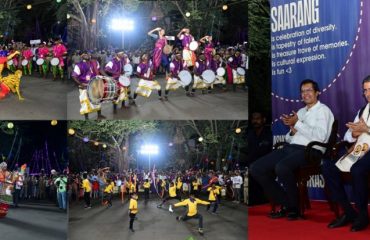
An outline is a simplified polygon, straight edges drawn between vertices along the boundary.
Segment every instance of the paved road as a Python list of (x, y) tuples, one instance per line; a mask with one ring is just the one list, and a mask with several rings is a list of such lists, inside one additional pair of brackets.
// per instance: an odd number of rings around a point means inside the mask
[(19, 204), (20, 208), (10, 208), (6, 217), (0, 219), (0, 240), (16, 240), (20, 239), (35, 240), (45, 239), (52, 240), (66, 240), (67, 238), (68, 217), (66, 213), (61, 211), (53, 204), (40, 204), (42, 205), (28, 203), (26, 204)]
[(134, 223), (135, 232), (133, 234), (128, 228), (129, 223), (128, 210), (128, 202), (122, 204), (118, 199), (113, 202), (113, 207), (108, 209), (96, 203), (91, 209), (84, 210), (83, 203), (76, 203), (71, 205), (69, 215), (69, 239), (88, 240), (102, 239), (111, 240), (119, 239), (140, 240), (158, 239), (163, 240), (188, 240), (191, 236), (195, 240), (243, 240), (247, 239), (247, 207), (243, 205), (230, 202), (224, 202), (219, 209), (219, 215), (213, 215), (205, 211), (206, 207), (202, 205), (198, 208), (204, 219), (204, 236), (199, 235), (197, 231), (198, 222), (194, 218), (185, 222), (175, 220), (176, 216), (182, 214), (186, 209), (182, 207), (176, 208), (174, 213), (170, 213), (167, 208), (157, 209), (158, 199), (149, 200), (146, 206), (143, 200), (139, 200), (139, 207), (138, 219)]
[(53, 119), (62, 120), (66, 120), (67, 114), (67, 101), (66, 97), (68, 92), (72, 90), (75, 87), (68, 81), (64, 81), (58, 80), (54, 81), (48, 77), (48, 79), (38, 78), (36, 73), (34, 76), (22, 76), (21, 81), (21, 93), (25, 100), (23, 101), (19, 101), (17, 95), (11, 93), (4, 99), (0, 100), (0, 120), (48, 120)]
[[(102, 114), (109, 119), (123, 119), (164, 120), (191, 120), (189, 119), (200, 120), (214, 119), (221, 120), (244, 120), (248, 119), (248, 91), (238, 88), (234, 93), (230, 87), (228, 92), (223, 92), (219, 89), (215, 89), (212, 94), (206, 94), (202, 95), (198, 89), (195, 97), (186, 97), (184, 89), (181, 88), (169, 94), (169, 101), (160, 101), (156, 90), (152, 92), (151, 96), (147, 99), (139, 96), (136, 101), (136, 105), (129, 108), (119, 109), (117, 114), (113, 114), (112, 103), (103, 103)], [(78, 89), (76, 88), (68, 94), (68, 120), (74, 120), (85, 119), (79, 113)], [(133, 78), (131, 83), (132, 89), (136, 89), (137, 83), (137, 79)], [(159, 81), (163, 89), (165, 89), (166, 80), (162, 77)], [(96, 112), (90, 115), (90, 119), (96, 119)], [(162, 90), (163, 95), (165, 90)]]

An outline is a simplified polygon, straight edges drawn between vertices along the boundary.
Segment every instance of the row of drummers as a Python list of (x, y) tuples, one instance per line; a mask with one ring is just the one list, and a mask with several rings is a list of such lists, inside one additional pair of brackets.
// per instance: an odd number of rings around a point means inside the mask
[[(72, 76), (75, 81), (79, 86), (84, 95), (83, 99), (88, 98), (90, 103), (97, 105), (103, 102), (120, 100), (121, 101), (128, 99), (128, 94), (134, 70), (127, 56), (122, 52), (117, 53), (115, 57), (107, 63), (103, 70), (101, 69), (97, 60), (91, 59), (89, 53), (85, 52), (81, 55), (83, 60), (79, 63), (75, 65)], [(204, 54), (200, 54), (194, 66), (187, 66), (187, 62), (182, 60), (182, 54), (178, 51), (170, 64), (170, 71), (166, 78), (167, 82), (165, 92), (165, 100), (167, 100), (169, 91), (178, 89), (180, 87), (184, 87), (188, 95), (194, 94), (196, 89), (210, 89), (216, 84), (226, 85), (226, 83), (235, 84), (245, 84), (245, 69), (241, 67), (241, 61), (229, 57), (227, 63), (223, 62), (219, 55), (215, 55), (211, 61), (207, 61)], [(141, 60), (136, 69), (136, 76), (140, 79), (134, 95), (134, 101), (137, 95), (148, 97), (151, 95), (152, 90), (158, 90), (160, 99), (162, 100), (160, 84), (155, 80), (153, 65), (147, 54), (142, 54)], [(195, 74), (192, 88), (190, 93), (190, 88), (193, 78), (191, 71)], [(86, 111), (81, 111), (82, 114)]]
[(31, 49), (30, 47), (26, 46), (21, 49), (9, 48), (11, 49), (4, 49), (0, 52), (0, 56), (2, 60), (0, 64), (5, 64), (8, 69), (13, 72), (23, 67), (24, 74), (32, 75), (33, 61), (39, 66), (39, 70), (40, 74), (46, 74), (48, 70), (49, 64), (54, 67), (63, 68), (65, 64), (64, 62), (67, 55), (67, 48), (63, 45), (61, 40), (57, 40), (53, 46), (48, 46), (44, 43), (42, 43), (36, 47)]

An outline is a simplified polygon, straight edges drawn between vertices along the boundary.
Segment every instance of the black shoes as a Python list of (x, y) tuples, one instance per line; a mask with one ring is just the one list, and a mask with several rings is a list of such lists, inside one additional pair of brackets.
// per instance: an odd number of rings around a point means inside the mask
[(278, 212), (271, 212), (269, 215), (269, 217), (273, 219), (277, 219), (287, 217), (287, 219), (291, 221), (295, 220), (302, 219), (302, 216), (296, 211), (289, 211), (285, 208), (281, 208)]
[(295, 212), (290, 212), (287, 214), (287, 218), (289, 221), (293, 221), (297, 220), (302, 219), (304, 218), (299, 214), (301, 213)]
[(344, 214), (338, 218), (334, 219), (333, 221), (328, 224), (328, 228), (336, 228), (348, 225), (349, 223), (353, 222), (354, 218), (355, 217), (351, 217), (345, 214)]
[(359, 216), (355, 218), (356, 217), (345, 215), (347, 214), (343, 214), (342, 216), (332, 221), (328, 226), (330, 228), (336, 228), (340, 227), (345, 226), (353, 222), (353, 223), (350, 229), (351, 232), (355, 232), (363, 230), (367, 228), (369, 224), (369, 220), (368, 217), (363, 217)]
[(351, 232), (355, 232), (360, 231), (366, 229), (369, 224), (369, 220), (368, 217), (362, 217), (360, 216), (358, 217), (354, 220), (353, 225), (352, 225), (350, 230)]
[(287, 213), (287, 210), (285, 208), (281, 208), (279, 211), (275, 212), (271, 212), (269, 215), (269, 217), (275, 219), (282, 218), (286, 217)]

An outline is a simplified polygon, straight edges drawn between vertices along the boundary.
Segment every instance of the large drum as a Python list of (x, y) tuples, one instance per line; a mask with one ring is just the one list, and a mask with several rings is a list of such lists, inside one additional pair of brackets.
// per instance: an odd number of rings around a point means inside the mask
[(197, 41), (192, 41), (189, 46), (189, 49), (192, 51), (198, 50), (197, 49), (199, 45)]
[(239, 67), (238, 66), (237, 70), (236, 70), (238, 75), (240, 76), (244, 76), (245, 74), (245, 70), (243, 68)]
[(25, 60), (22, 60), (21, 64), (22, 66), (26, 66), (28, 64), (28, 60), (24, 59)]
[(92, 78), (89, 83), (87, 89), (87, 94), (89, 99), (91, 103), (96, 105), (101, 103), (103, 102), (112, 101), (117, 97), (119, 93), (119, 89), (116, 82), (113, 78), (106, 76), (97, 76), (93, 78)]
[(39, 65), (39, 66), (44, 64), (44, 59), (40, 58), (38, 60), (37, 58), (36, 64)]
[(163, 53), (167, 55), (168, 55), (172, 52), (173, 46), (169, 45), (165, 45), (163, 49)]
[(222, 67), (220, 67), (216, 70), (217, 76), (222, 77), (224, 76), (226, 72), (224, 68)]
[(186, 70), (183, 70), (179, 72), (178, 76), (180, 80), (183, 85), (183, 86), (187, 86), (191, 83), (192, 77), (190, 72)]
[(124, 67), (125, 76), (129, 77), (130, 76), (131, 76), (133, 72), (133, 68), (131, 64), (125, 64)]
[(211, 70), (206, 70), (202, 73), (202, 77), (205, 83), (210, 84), (214, 82), (216, 77), (213, 71)]
[(59, 63), (59, 59), (57, 58), (52, 58), (50, 62), (52, 66), (57, 66)]
[(127, 76), (123, 75), (122, 74), (119, 78), (119, 82), (122, 86), (126, 87), (130, 86), (130, 80)]

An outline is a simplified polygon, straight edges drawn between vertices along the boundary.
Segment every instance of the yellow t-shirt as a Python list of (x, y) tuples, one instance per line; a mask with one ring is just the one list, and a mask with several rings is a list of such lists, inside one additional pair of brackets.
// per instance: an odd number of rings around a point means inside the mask
[(170, 197), (176, 197), (176, 186), (171, 187), (169, 189), (169, 193)]
[(83, 188), (85, 192), (91, 192), (91, 187), (90, 183), (88, 179), (84, 179), (82, 182), (82, 188)]
[(129, 209), (131, 213), (135, 214), (139, 211), (138, 210), (137, 200), (136, 200), (132, 198), (131, 197), (129, 205)]
[(201, 204), (206, 205), (210, 204), (210, 203), (206, 201), (202, 201), (202, 200), (196, 198), (194, 202), (190, 201), (190, 199), (187, 199), (179, 203), (177, 203), (174, 205), (175, 207), (184, 206), (188, 206), (188, 211), (187, 216), (191, 217), (197, 214), (197, 204)]
[(114, 183), (113, 182), (107, 186), (106, 187), (104, 191), (104, 192), (108, 193), (112, 193), (113, 191)]
[(177, 189), (181, 189), (181, 188), (183, 184), (181, 180), (180, 180), (178, 181), (177, 182)]
[(209, 199), (207, 200), (212, 201), (216, 201), (216, 195), (220, 194), (219, 190), (220, 189), (216, 187), (215, 189), (212, 189), (212, 187), (210, 187), (206, 190), (210, 192), (209, 195)]
[(150, 182), (144, 182), (143, 187), (146, 188), (150, 188)]
[(164, 181), (162, 181), (161, 186), (163, 188), (167, 187), (166, 186), (166, 182)]
[(136, 185), (134, 183), (130, 183), (129, 185), (130, 193), (132, 193), (136, 192)]
[(197, 182), (192, 182), (193, 188), (193, 190), (198, 190), (199, 185), (201, 185)]

